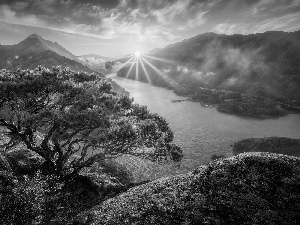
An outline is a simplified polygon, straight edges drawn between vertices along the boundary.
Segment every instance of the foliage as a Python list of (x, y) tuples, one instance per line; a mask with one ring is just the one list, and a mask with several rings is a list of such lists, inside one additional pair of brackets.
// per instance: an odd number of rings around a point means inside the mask
[(206, 166), (202, 166), (187, 174), (163, 178), (129, 190), (121, 195), (107, 200), (90, 210), (82, 213), (78, 218), (78, 223), (72, 224), (101, 224), (105, 225), (114, 224), (189, 224), (218, 224), (222, 225), (233, 224), (242, 224), (246, 225), (253, 224), (282, 224), (287, 225), (300, 223), (299, 209), (300, 191), (299, 187), (300, 183), (299, 176), (300, 162), (299, 158), (267, 153), (247, 153), (230, 158), (222, 159), (210, 163)]
[(94, 164), (89, 170), (89, 172), (93, 173), (102, 174), (106, 174), (112, 177), (117, 179), (120, 183), (124, 185), (128, 185), (132, 183), (134, 179), (132, 173), (124, 166), (117, 162), (113, 160), (104, 160)]
[(222, 154), (218, 155), (220, 154), (213, 154), (211, 157), (211, 159), (212, 161), (221, 159), (226, 158), (226, 156)]
[(57, 210), (56, 206), (53, 202), (52, 199), (55, 193), (59, 191), (61, 187), (58, 182), (55, 181), (54, 177), (44, 176), (40, 173), (36, 173), (33, 177), (26, 176), (20, 177), (14, 177), (13, 184), (12, 186), (4, 185), (0, 193), (0, 220), (1, 224), (40, 224), (44, 221), (48, 221), (50, 211)]
[[(160, 49), (155, 49), (148, 54), (157, 58), (172, 60), (175, 64), (170, 64), (163, 61), (147, 58), (153, 65), (163, 72), (167, 78), (179, 84), (175, 89), (176, 94), (192, 97), (194, 93), (199, 94), (205, 97), (199, 87), (204, 87), (214, 89), (232, 91), (244, 93), (250, 96), (259, 96), (283, 102), (298, 100), (300, 96), (300, 81), (299, 77), (300, 71), (299, 63), (300, 47), (299, 43), (300, 31), (290, 32), (267, 32), (258, 34), (240, 35), (230, 35), (210, 33), (201, 34), (186, 40), (172, 44)], [(155, 80), (158, 75), (154, 72), (149, 74), (151, 80)], [(250, 107), (244, 106), (246, 110), (256, 105), (252, 104)], [(137, 79), (143, 79), (140, 75)], [(164, 85), (166, 88), (170, 85)], [(261, 109), (263, 112), (267, 109)]]
[(54, 174), (64, 177), (76, 174), (83, 168), (90, 166), (95, 162), (118, 157), (123, 154), (127, 154), (148, 159), (153, 161), (180, 160), (182, 156), (180, 148), (172, 144), (173, 134), (165, 120), (158, 115), (149, 113), (146, 107), (134, 104), (132, 99), (125, 95), (118, 94), (113, 91), (110, 83), (99, 77), (82, 72), (77, 73), (67, 68), (63, 70), (55, 67), (51, 70), (40, 67), (33, 70), (18, 70), (14, 72), (2, 70), (0, 74), (0, 125), (6, 128), (5, 132), (1, 130), (1, 134), (6, 134), (10, 140), (14, 139), (24, 144), (27, 149), (41, 156), (44, 160), (42, 171), (47, 174)]

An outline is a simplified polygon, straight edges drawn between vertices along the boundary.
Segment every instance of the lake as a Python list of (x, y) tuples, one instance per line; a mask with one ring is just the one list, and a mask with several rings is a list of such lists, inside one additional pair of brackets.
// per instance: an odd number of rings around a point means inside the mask
[(136, 103), (147, 106), (150, 112), (157, 113), (165, 118), (168, 122), (175, 135), (174, 142), (183, 149), (184, 157), (179, 165), (169, 167), (165, 167), (165, 171), (162, 172), (160, 167), (153, 166), (156, 168), (155, 176), (161, 176), (167, 174), (175, 174), (187, 172), (211, 161), (212, 154), (221, 154), (227, 156), (232, 156), (232, 149), (231, 145), (238, 141), (246, 138), (263, 137), (278, 136), (296, 138), (300, 138), (300, 114), (291, 114), (282, 118), (260, 119), (242, 117), (218, 112), (215, 108), (208, 108), (202, 107), (199, 103), (187, 101), (174, 103), (170, 102), (173, 100), (182, 100), (186, 98), (175, 95), (172, 91), (159, 87), (155, 87), (145, 83), (118, 77), (115, 74), (107, 75), (127, 90), (134, 99)]

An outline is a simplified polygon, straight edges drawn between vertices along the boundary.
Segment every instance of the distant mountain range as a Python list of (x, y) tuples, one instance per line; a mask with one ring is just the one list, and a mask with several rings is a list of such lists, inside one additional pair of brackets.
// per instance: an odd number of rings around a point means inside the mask
[(92, 59), (97, 59), (105, 62), (108, 61), (113, 61), (117, 59), (115, 58), (107, 57), (95, 54), (86, 54), (88, 55), (76, 56), (79, 57), (83, 57), (87, 59), (91, 58)]
[(13, 45), (0, 45), (0, 68), (11, 69), (11, 70), (20, 68), (21, 69), (31, 69), (35, 68), (39, 65), (45, 66), (50, 68), (54, 66), (60, 65), (63, 67), (68, 67), (74, 70), (79, 71), (94, 72), (86, 66), (78, 62), (76, 56), (75, 56), (57, 43), (46, 40), (36, 34), (32, 34), (24, 40), (17, 44)]
[[(36, 34), (32, 34), (25, 39), (19, 43), (14, 45), (0, 45), (0, 69), (16, 70), (17, 69), (34, 69), (40, 65), (50, 69), (54, 66), (60, 66), (63, 68), (68, 67), (75, 71), (84, 71), (90, 73), (95, 73), (102, 77), (106, 77), (97, 70), (93, 70), (93, 67), (89, 65), (84, 65), (77, 57), (57, 43), (46, 40), (40, 36)], [(114, 90), (119, 92), (126, 93), (124, 88), (121, 87), (110, 79), (106, 79), (111, 82)], [(98, 57), (104, 60), (110, 59), (103, 57)], [(89, 56), (96, 56), (94, 55), (86, 55)]]
[[(188, 97), (189, 100), (200, 102), (204, 106), (215, 106), (221, 112), (254, 117), (276, 117), (285, 115), (290, 111), (300, 113), (300, 31), (290, 33), (277, 31), (256, 34), (244, 35), (237, 34), (231, 35), (208, 33), (202, 34), (167, 46), (161, 49), (154, 49), (148, 54), (141, 57), (143, 64), (138, 66), (134, 63), (132, 68), (126, 66), (118, 71), (118, 76), (150, 83), (154, 85), (173, 89), (176, 94)], [(124, 63), (124, 58), (118, 61)]]
[(107, 71), (106, 66), (105, 68), (105, 63), (108, 61), (115, 61), (116, 59), (93, 54), (87, 54), (89, 55), (76, 56), (77, 60), (91, 69), (102, 73), (106, 73)]
[[(300, 31), (293, 32), (289, 33), (285, 32), (276, 31), (256, 34), (244, 35), (237, 34), (231, 35), (208, 33), (199, 35), (167, 46), (161, 49), (155, 49), (148, 54), (152, 56), (173, 61), (173, 65), (149, 58), (145, 58), (163, 72), (165, 76), (179, 84), (185, 91), (190, 92), (200, 87), (206, 88), (227, 90), (245, 93), (252, 96), (256, 95), (282, 99), (300, 99)], [(150, 77), (155, 81), (159, 75), (152, 70), (149, 70)], [(120, 77), (128, 72), (128, 68), (120, 72)], [(131, 73), (136, 73), (134, 68)]]

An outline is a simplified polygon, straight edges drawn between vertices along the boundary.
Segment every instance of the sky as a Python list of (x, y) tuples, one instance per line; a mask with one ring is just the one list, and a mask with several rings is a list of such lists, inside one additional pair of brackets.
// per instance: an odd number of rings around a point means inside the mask
[(94, 54), (115, 58), (119, 58), (137, 51), (145, 53), (154, 48), (161, 48), (168, 44), (180, 41), (202, 33), (209, 32), (232, 34), (240, 34), (261, 33), (267, 31), (281, 31), (292, 32), (300, 29), (300, 0), (0, 0), (0, 44), (16, 44), (31, 34), (36, 33), (48, 40), (57, 42), (75, 55)]

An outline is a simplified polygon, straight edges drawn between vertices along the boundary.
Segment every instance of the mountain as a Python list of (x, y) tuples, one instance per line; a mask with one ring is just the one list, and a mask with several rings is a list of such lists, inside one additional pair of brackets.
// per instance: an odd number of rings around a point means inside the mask
[[(117, 73), (118, 76), (121, 77), (130, 79), (134, 80), (138, 80), (142, 82), (147, 83), (149, 82), (151, 85), (168, 88), (168, 89), (172, 89), (174, 87), (165, 79), (168, 77), (165, 77), (158, 75), (153, 71), (152, 70), (150, 66), (144, 64), (143, 67), (141, 63), (128, 63), (128, 66), (126, 66), (120, 69)], [(151, 71), (153, 72), (151, 74), (151, 72), (147, 74), (145, 71)], [(131, 65), (132, 65), (132, 69), (130, 70)], [(143, 68), (144, 65), (145, 70)], [(114, 66), (116, 65), (111, 65)]]
[(106, 73), (107, 71), (105, 67), (105, 63), (108, 61), (114, 61), (117, 59), (106, 57), (105, 57), (93, 54), (87, 54), (89, 55), (76, 56), (77, 60), (91, 69), (102, 73)]
[(79, 71), (85, 71), (90, 73), (95, 72), (90, 69), (77, 61), (77, 58), (71, 53), (57, 43), (46, 40), (36, 34), (32, 34), (24, 40), (17, 44), (13, 45), (0, 45), (0, 68), (14, 70), (19, 68), (22, 69), (33, 69), (40, 65), (50, 68), (54, 66), (60, 65), (63, 67), (68, 67), (74, 70)]
[[(98, 71), (93, 70), (79, 62), (76, 56), (75, 56), (57, 43), (49, 41), (44, 39), (40, 36), (36, 34), (32, 34), (24, 40), (17, 44), (13, 45), (0, 45), (0, 69), (16, 70), (20, 68), (25, 70), (28, 69), (32, 69), (36, 68), (40, 65), (48, 68), (57, 67), (55, 66), (68, 67), (75, 71), (84, 71), (90, 73), (96, 73), (98, 76), (105, 77), (103, 74)], [(120, 93), (129, 94), (125, 89), (120, 86), (115, 82), (110, 79), (105, 79), (111, 83), (114, 90)]]
[(56, 42), (52, 42), (48, 40), (43, 39), (42, 37), (36, 34), (33, 34), (31, 35), (21, 42), (20, 41), (19, 46), (21, 49), (25, 47), (28, 50), (37, 51), (41, 51), (49, 50), (54, 52), (71, 60), (77, 60), (75, 56), (70, 52), (61, 46)]
[(167, 65), (158, 61), (155, 62), (159, 68), (167, 70), (167, 75), (181, 84), (187, 85), (191, 88), (199, 87), (214, 88), (226, 90), (242, 92), (251, 95), (263, 95), (278, 98), (300, 99), (300, 69), (299, 65), (300, 61), (300, 31), (290, 33), (277, 31), (256, 34), (244, 35), (237, 34), (230, 35), (210, 33), (202, 34), (180, 42), (166, 46), (165, 48), (153, 50), (150, 55), (160, 58), (176, 61), (177, 65)]
[(86, 54), (88, 55), (77, 56), (79, 57), (83, 57), (87, 59), (94, 58), (92, 59), (97, 59), (105, 62), (108, 61), (114, 61), (117, 59), (115, 58), (114, 58), (102, 56), (95, 54)]
[[(189, 97), (192, 101), (198, 101), (205, 105), (217, 106), (218, 111), (246, 116), (263, 117), (275, 117), (287, 115), (286, 110), (300, 113), (300, 31), (290, 32), (273, 31), (263, 33), (244, 35), (237, 34), (233, 35), (206, 33), (172, 44), (160, 49), (154, 49), (147, 55), (141, 56), (149, 62), (144, 62), (145, 67), (149, 74), (150, 79), (145, 79), (144, 71), (139, 69), (138, 77), (136, 74), (136, 66), (129, 73), (129, 67), (122, 68), (117, 75), (146, 82), (151, 79), (153, 85), (164, 86), (168, 88), (172, 87), (176, 94)], [(163, 77), (168, 84), (160, 82)]]
[(230, 158), (222, 159), (201, 167), (187, 174), (164, 178), (130, 189), (126, 192), (103, 202), (92, 209), (82, 213), (73, 224), (101, 224), (105, 225), (114, 224), (199, 224), (217, 224), (221, 225), (234, 224), (244, 225), (253, 224), (280, 224), (284, 225), (300, 223), (300, 217), (299, 213), (300, 207), (300, 181), (299, 177), (300, 159), (295, 157), (266, 153), (246, 153)]

